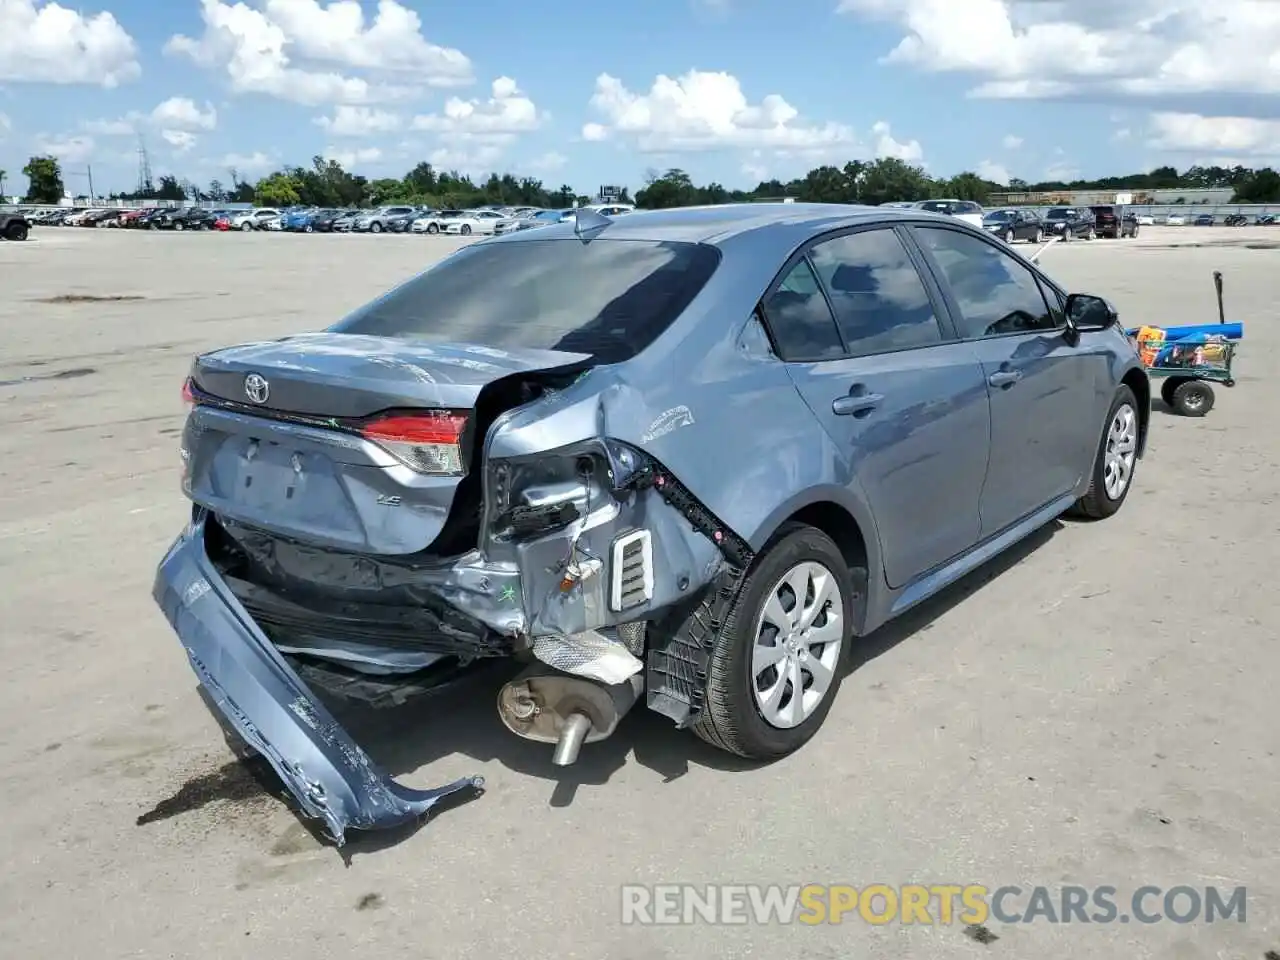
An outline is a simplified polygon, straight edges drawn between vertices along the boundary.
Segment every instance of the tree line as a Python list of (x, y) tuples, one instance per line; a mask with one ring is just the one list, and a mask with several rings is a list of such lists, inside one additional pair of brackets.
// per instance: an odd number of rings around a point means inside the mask
[[(818, 166), (802, 177), (786, 181), (764, 180), (751, 190), (731, 190), (716, 182), (698, 186), (682, 168), (648, 172), (633, 201), (642, 209), (791, 198), (797, 201), (870, 204), (944, 197), (987, 203), (993, 194), (1091, 191), (1232, 188), (1232, 203), (1280, 203), (1280, 173), (1271, 168), (1193, 166), (1181, 172), (1169, 165), (1144, 173), (1090, 180), (996, 183), (968, 171), (946, 178), (930, 176), (923, 168), (893, 158)], [(226, 184), (217, 179), (202, 187), (168, 174), (134, 192), (112, 194), (112, 199), (168, 201), (198, 200), (280, 206), (357, 207), (404, 203), (442, 208), (461, 208), (497, 204), (563, 208), (589, 202), (567, 184), (553, 190), (537, 178), (494, 173), (479, 182), (457, 171), (438, 171), (428, 162), (420, 162), (400, 178), (369, 178), (349, 171), (336, 161), (316, 155), (309, 166), (284, 167), (250, 184), (233, 169)], [(59, 161), (51, 156), (32, 156), (22, 171), (29, 181), (26, 203), (58, 203), (66, 193)]]

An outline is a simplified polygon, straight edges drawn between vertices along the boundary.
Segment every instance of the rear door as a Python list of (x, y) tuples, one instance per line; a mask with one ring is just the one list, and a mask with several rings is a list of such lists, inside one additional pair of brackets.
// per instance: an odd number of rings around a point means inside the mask
[(893, 227), (875, 227), (822, 238), (791, 263), (763, 301), (763, 311), (777, 349), (801, 395), (833, 441), (847, 469), (869, 503), (876, 518), (888, 584), (897, 588), (964, 551), (979, 538), (977, 505), (986, 469), (989, 435), (989, 406), (981, 367), (969, 345), (954, 340), (935, 290), (924, 281), (902, 236)]
[(1044, 291), (1035, 272), (1005, 249), (983, 237), (944, 226), (918, 225), (912, 231), (949, 299), (960, 337), (974, 349), (982, 365), (990, 400), (992, 434), (990, 463), (981, 495), (981, 521), (983, 538), (996, 534), (1054, 499), (1072, 491), (1091, 462), (1100, 427), (1093, 416), (1097, 376), (1104, 374), (1105, 359), (1085, 346), (1073, 347), (1067, 341), (1056, 291)]

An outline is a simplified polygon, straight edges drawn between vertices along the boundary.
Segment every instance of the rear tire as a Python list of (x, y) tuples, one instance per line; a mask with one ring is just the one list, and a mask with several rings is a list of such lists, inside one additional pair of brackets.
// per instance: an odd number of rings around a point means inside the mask
[(245, 221), (247, 222), (242, 223), (239, 229), (243, 232), (251, 232), (253, 228), (251, 222)]
[(382, 228), (381, 224), (375, 221), (370, 226), (370, 233), (377, 234), (382, 232)]
[(1006, 243), (1011, 245), (1015, 239), (1015, 235), (1013, 230), (1009, 230), (1004, 234), (1004, 239)]
[(1181, 383), (1173, 392), (1171, 405), (1178, 414), (1189, 417), (1203, 417), (1213, 408), (1216, 397), (1215, 393), (1208, 383), (1198, 380), (1188, 380)]
[(5, 238), (10, 241), (19, 242), (25, 241), (29, 235), (29, 229), (27, 223), (16, 221), (9, 224), (5, 232)]
[(1161, 398), (1168, 407), (1173, 408), (1174, 402), (1174, 392), (1182, 383), (1186, 382), (1185, 378), (1170, 377), (1163, 380), (1160, 387)]
[(1140, 438), (1140, 421), (1135, 395), (1128, 386), (1122, 384), (1118, 389), (1109, 410), (1091, 472), (1090, 484), (1086, 493), (1068, 511), (1071, 515), (1092, 520), (1106, 519), (1118, 512), (1128, 496), (1137, 462), (1137, 448)]
[(1071, 229), (1067, 228), (1068, 229), (1064, 229), (1063, 236), (1063, 241), (1068, 242), (1072, 241), (1074, 235)]
[[(798, 750), (820, 729), (838, 692), (846, 666), (852, 635), (855, 582), (838, 547), (827, 535), (813, 527), (795, 524), (786, 526), (756, 559), (715, 641), (709, 662), (705, 706), (693, 728), (698, 737), (725, 751), (754, 760), (775, 760)], [(785, 619), (789, 626), (774, 625)], [(704, 615), (701, 606), (694, 616)]]
[(1037, 245), (1041, 244), (1043, 241), (1043, 232), (1041, 228), (1037, 228), (1035, 232), (1034, 237), (1032, 242)]

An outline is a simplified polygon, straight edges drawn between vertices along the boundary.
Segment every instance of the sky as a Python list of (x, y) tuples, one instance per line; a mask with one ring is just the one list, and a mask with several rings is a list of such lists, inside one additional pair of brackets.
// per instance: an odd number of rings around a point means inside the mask
[(0, 169), (7, 171), (5, 193), (26, 189), (20, 170), (36, 152), (59, 157), (69, 191), (85, 192), (90, 171), (97, 193), (134, 188), (144, 143), (154, 176), (168, 173), (200, 183), (258, 178), (282, 164), (306, 164), (319, 153), (370, 177), (401, 175), (421, 160), (474, 175), (507, 171), (592, 193), (598, 185), (642, 186), (647, 172), (681, 166), (698, 182), (748, 188), (763, 178), (790, 179), (819, 164), (891, 156), (922, 165), (937, 177), (970, 169), (999, 182), (1117, 175), (1167, 164), (1280, 164), (1280, 0), (735, 0), (562, 0), (541, 4), (501, 0), (88, 0), (65, 6), (46, 0), (0, 0)]

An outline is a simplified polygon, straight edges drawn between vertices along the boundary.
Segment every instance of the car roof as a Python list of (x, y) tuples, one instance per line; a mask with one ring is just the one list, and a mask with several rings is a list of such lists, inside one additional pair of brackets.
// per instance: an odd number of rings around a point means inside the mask
[[(915, 209), (895, 209), (860, 205), (805, 203), (741, 203), (645, 211), (638, 210), (627, 217), (611, 221), (598, 235), (614, 240), (681, 241), (722, 246), (765, 233), (802, 242), (806, 237), (847, 226), (929, 220), (955, 224), (954, 218)], [(514, 233), (482, 242), (537, 242), (574, 236), (575, 223), (567, 222), (540, 229), (534, 237), (527, 232)]]

